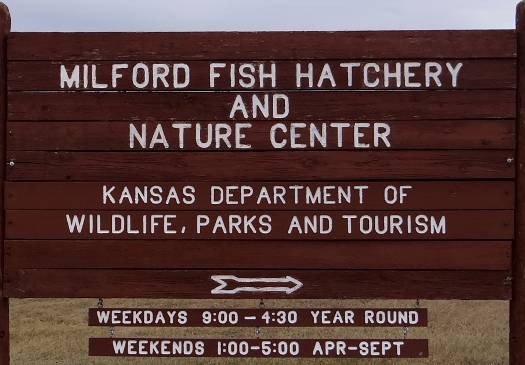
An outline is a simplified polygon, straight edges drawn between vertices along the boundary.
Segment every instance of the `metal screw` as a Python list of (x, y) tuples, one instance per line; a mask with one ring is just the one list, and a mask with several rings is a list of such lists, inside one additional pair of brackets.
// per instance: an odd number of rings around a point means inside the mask
[(514, 159), (515, 158), (510, 157), (508, 159), (507, 157), (506, 163), (509, 165), (513, 163)]
[(15, 165), (15, 161), (14, 160), (10, 160), (8, 164), (10, 167), (14, 167)]

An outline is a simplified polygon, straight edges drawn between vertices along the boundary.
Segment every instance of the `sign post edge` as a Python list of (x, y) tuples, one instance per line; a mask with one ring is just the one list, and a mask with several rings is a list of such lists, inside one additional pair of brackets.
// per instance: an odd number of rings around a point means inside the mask
[(522, 206), (525, 202), (525, 65), (524, 61), (525, 57), (525, 1), (517, 3), (516, 15), (517, 59), (517, 96), (516, 144), (516, 190), (515, 213), (515, 238), (513, 242), (512, 257), (512, 297), (510, 304), (509, 322), (510, 327), (509, 346), (509, 361), (511, 365), (525, 364), (525, 338), (524, 334), (525, 326), (525, 210)]
[(0, 365), (9, 365), (10, 361), (9, 320), (9, 299), (5, 297), (4, 284), (5, 279), (4, 275), (5, 271), (4, 261), (5, 229), (4, 188), (6, 160), (7, 99), (7, 37), (11, 29), (11, 19), (9, 9), (4, 3), (0, 2), (0, 111), (0, 121), (1, 125), (0, 130), (0, 163), (2, 163), (1, 173), (2, 182), (0, 194), (0, 202), (2, 210), (0, 234), (2, 242), (0, 246), (0, 263), (1, 267), (0, 280), (0, 293), (2, 294), (0, 298)]

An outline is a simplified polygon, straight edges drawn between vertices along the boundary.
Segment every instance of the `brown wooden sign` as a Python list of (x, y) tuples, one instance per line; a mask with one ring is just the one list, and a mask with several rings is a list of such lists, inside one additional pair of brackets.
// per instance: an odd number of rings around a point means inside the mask
[[(195, 35), (143, 34), (136, 44), (158, 44), (151, 56), (119, 47), (138, 35), (119, 34), (113, 44), (97, 45), (93, 34), (12, 34), (8, 40), (8, 106), (6, 215), (7, 292), (14, 296), (63, 296), (82, 276), (83, 289), (71, 294), (77, 296), (214, 297), (359, 297), (363, 295), (377, 297), (508, 298), (509, 243), (514, 237), (513, 199), (515, 91), (515, 44), (510, 32), (389, 32), (370, 34), (377, 52), (363, 55), (335, 47), (335, 41), (361, 41), (363, 33), (310, 34), (278, 33), (272, 40), (250, 34), (222, 33), (220, 42), (237, 44), (242, 53), (223, 48), (194, 58), (186, 51), (170, 50), (167, 42), (181, 45)], [(410, 39), (410, 46), (385, 46), (396, 61), (388, 60), (376, 45), (388, 39)], [(399, 288), (389, 285), (406, 273), (397, 270), (422, 270)], [(304, 46), (318, 37), (331, 40), (309, 54)], [(54, 45), (23, 56), (23, 43)], [(441, 290), (430, 283), (447, 281), (461, 279), (469, 290), (457, 284)], [(262, 39), (272, 50), (282, 41), (288, 45), (275, 54), (260, 51)], [(112, 278), (134, 278), (131, 286), (114, 285)], [(449, 48), (450, 36), (463, 40), (460, 48)], [(467, 43), (476, 33), (487, 44)], [(165, 285), (167, 278), (180, 278), (181, 285)], [(434, 53), (428, 55), (425, 42), (432, 38)], [(379, 270), (388, 281), (373, 279), (376, 272), (366, 270)], [(212, 37), (200, 45), (211, 47)], [(416, 279), (429, 288), (422, 291)], [(93, 282), (103, 272), (105, 280)], [(495, 46), (498, 52), (484, 53)], [(345, 283), (337, 278), (354, 278)], [(146, 57), (158, 61), (141, 62)]]
[(420, 339), (396, 339), (392, 340), (376, 339), (354, 339), (350, 340), (332, 339), (301, 339), (297, 340), (281, 339), (262, 340), (258, 339), (198, 339), (140, 338), (91, 338), (89, 344), (90, 356), (139, 357), (216, 357), (295, 358), (373, 358), (377, 359), (386, 358), (428, 358), (428, 341)]
[(188, 308), (166, 309), (136, 308), (89, 308), (88, 321), (90, 326), (147, 327), (426, 327), (428, 323), (428, 314), (425, 308), (406, 309), (398, 308), (301, 308), (297, 309), (283, 308), (262, 308), (256, 309), (250, 308), (220, 309), (215, 308), (201, 309)]
[[(525, 363), (525, 290), (523, 188), (524, 147), (524, 6), (520, 3), (518, 30), (363, 32), (182, 33), (11, 33), (8, 9), (2, 8), (0, 74), (2, 122), (3, 200), (2, 294), (3, 298), (74, 297), (197, 298), (350, 298), (511, 299), (512, 365)], [(382, 347), (381, 357), (425, 357), (428, 343), (407, 339), (404, 350)], [(92, 355), (112, 355), (115, 339), (92, 339)], [(301, 356), (316, 357), (314, 340), (298, 340)], [(207, 349), (197, 356), (222, 356), (216, 340), (203, 340)], [(262, 356), (259, 341), (246, 340), (249, 356)], [(361, 345), (346, 341), (345, 354), (322, 356), (368, 357), (348, 348)], [(151, 348), (153, 341), (125, 345), (125, 355), (134, 355), (128, 349)], [(8, 302), (2, 301), (0, 316), (7, 317)], [(185, 347), (168, 339), (167, 348)]]
[(517, 57), (516, 35), (510, 31), (425, 31), (421, 32), (259, 33), (170, 34), (46, 34), (10, 33), (7, 42), (7, 138), (5, 201), (6, 294), (17, 297), (35, 296), (217, 298), (420, 298), (510, 299), (511, 244), (514, 237)]

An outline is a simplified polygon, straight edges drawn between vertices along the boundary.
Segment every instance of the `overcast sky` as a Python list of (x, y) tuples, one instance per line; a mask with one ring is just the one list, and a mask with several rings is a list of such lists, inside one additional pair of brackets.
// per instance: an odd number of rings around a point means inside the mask
[(492, 28), (514, 28), (515, 6), (518, 0), (257, 0), (84, 0), (4, 0), (11, 10), (12, 31), (204, 31), (235, 30), (239, 31), (266, 30), (363, 30), (386, 29), (469, 29)]

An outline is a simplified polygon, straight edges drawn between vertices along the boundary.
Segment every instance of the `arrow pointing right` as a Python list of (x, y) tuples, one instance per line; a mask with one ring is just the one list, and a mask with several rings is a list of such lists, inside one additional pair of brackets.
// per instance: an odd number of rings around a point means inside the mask
[[(241, 292), (282, 292), (288, 294), (290, 294), (300, 289), (304, 284), (291, 276), (272, 278), (241, 278), (234, 275), (212, 275), (211, 279), (220, 285), (211, 290), (211, 294), (228, 294), (232, 295)], [(255, 287), (254, 284), (260, 284)]]

